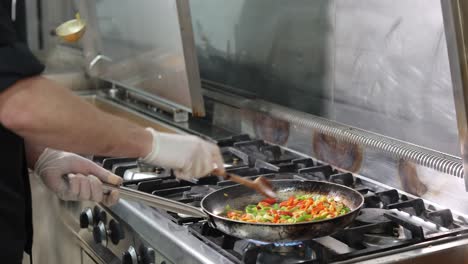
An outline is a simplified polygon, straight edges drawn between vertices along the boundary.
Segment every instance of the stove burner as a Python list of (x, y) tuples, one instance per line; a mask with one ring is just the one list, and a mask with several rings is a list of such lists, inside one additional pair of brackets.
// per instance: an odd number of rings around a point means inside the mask
[[(252, 240), (247, 240), (250, 241), (246, 246), (244, 243), (239, 243), (244, 245), (243, 256), (243, 262), (247, 264), (268, 263), (323, 263), (328, 262), (329, 251), (324, 247), (312, 240), (308, 241), (298, 241), (282, 243), (268, 243)], [(258, 245), (263, 244), (265, 245)]]
[(200, 201), (207, 195), (212, 192), (216, 189), (205, 185), (203, 186), (192, 186), (189, 191), (184, 191), (182, 195), (183, 198), (190, 198), (194, 200), (199, 202)]
[(330, 176), (330, 181), (336, 183), (350, 187), (353, 185), (355, 180), (353, 175), (350, 173), (342, 173), (338, 174), (335, 174)]
[(270, 242), (255, 240), (251, 239), (247, 239), (247, 241), (254, 244), (258, 246), (263, 246), (267, 245), (275, 247), (293, 247), (301, 245), (304, 242), (300, 241), (281, 242)]
[(291, 161), (300, 157), (298, 155), (286, 150), (284, 150), (280, 147), (276, 145), (272, 145), (262, 140), (254, 140), (248, 141), (234, 143), (233, 146), (240, 151), (248, 155), (249, 164), (255, 164), (256, 160), (261, 160), (269, 163), (276, 164), (283, 162)]
[(391, 222), (391, 220), (387, 218), (384, 214), (384, 213), (388, 212), (388, 211), (384, 209), (374, 208), (362, 208), (358, 216), (356, 217), (355, 221), (360, 223), (363, 224), (370, 224), (387, 222)]
[(196, 194), (198, 193), (190, 193), (188, 194), (184, 193), (184, 197), (187, 196), (191, 198), (196, 201), (201, 201), (204, 197), (205, 195), (206, 197), (206, 194), (200, 193)]
[(404, 242), (404, 239), (402, 239), (392, 236), (387, 236), (371, 234), (365, 234), (363, 237), (363, 242), (361, 243), (367, 247), (379, 247), (392, 245), (397, 244)]
[(231, 167), (235, 167), (248, 166), (249, 164), (249, 160), (248, 155), (238, 150), (231, 147), (221, 148), (222, 155), (225, 163), (225, 167), (227, 165)]
[(159, 168), (153, 165), (148, 164), (141, 161), (137, 161), (137, 165), (139, 169), (139, 172), (154, 172), (158, 174), (162, 171), (162, 168)]

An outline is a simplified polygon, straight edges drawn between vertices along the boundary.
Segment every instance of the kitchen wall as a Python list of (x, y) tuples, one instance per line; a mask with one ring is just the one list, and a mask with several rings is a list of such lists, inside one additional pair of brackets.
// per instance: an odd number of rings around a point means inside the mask
[(293, 1), (267, 0), (246, 1), (192, 0), (191, 7), (202, 78), (229, 86), (228, 90), (251, 97), (256, 97), (377, 133), (409, 142), (456, 156), (460, 156), (448, 58), (441, 12), (440, 0), (339, 0)]

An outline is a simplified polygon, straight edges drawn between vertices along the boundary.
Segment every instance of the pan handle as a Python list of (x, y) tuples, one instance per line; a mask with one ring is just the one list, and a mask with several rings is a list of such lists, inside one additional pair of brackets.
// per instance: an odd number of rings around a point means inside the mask
[(209, 218), (208, 224), (209, 222), (210, 226), (211, 224), (213, 228), (218, 229), (218, 228), (215, 221), (214, 217), (211, 215), (208, 216)]
[(197, 217), (207, 218), (207, 214), (200, 209), (199, 208), (182, 203), (158, 196), (149, 194), (126, 187), (122, 186), (119, 187), (105, 183), (103, 183), (103, 189), (105, 193), (115, 190), (119, 191), (121, 197), (131, 200), (143, 203), (151, 207), (162, 209), (173, 212)]

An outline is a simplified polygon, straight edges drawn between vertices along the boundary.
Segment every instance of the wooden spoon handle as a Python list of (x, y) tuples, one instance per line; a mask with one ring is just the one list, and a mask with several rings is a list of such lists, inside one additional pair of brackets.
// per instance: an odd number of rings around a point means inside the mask
[(216, 168), (213, 172), (213, 174), (221, 176), (228, 180), (244, 185), (250, 188), (255, 188), (255, 183), (252, 181), (243, 177), (231, 173), (225, 172), (221, 172), (217, 169)]
[(225, 173), (223, 176), (226, 180), (230, 180), (237, 183), (244, 185), (250, 188), (256, 188), (256, 184), (252, 181), (250, 180), (237, 175), (229, 173)]
[(253, 189), (263, 195), (272, 198), (276, 198), (276, 193), (272, 190), (271, 185), (265, 178), (261, 177), (261, 176), (254, 181), (251, 180), (231, 173), (223, 172), (220, 171), (216, 169), (212, 173), (216, 175), (222, 176), (227, 180), (238, 183), (247, 187)]

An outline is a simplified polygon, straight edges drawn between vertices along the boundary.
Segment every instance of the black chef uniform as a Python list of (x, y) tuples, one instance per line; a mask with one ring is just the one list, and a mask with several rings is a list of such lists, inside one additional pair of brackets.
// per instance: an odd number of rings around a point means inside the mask
[[(4, 127), (0, 124), (0, 263), (20, 264), (22, 260), (23, 252), (31, 253), (32, 241), (32, 222), (31, 195), (25, 153), (24, 139)], [(11, 14), (11, 0), (0, 0), (0, 93), (4, 92), (17, 81), (27, 77), (39, 74), (43, 71), (44, 67), (32, 54), (25, 43), (25, 24), (24, 1), (16, 0), (17, 8), (16, 21), (12, 23)]]

